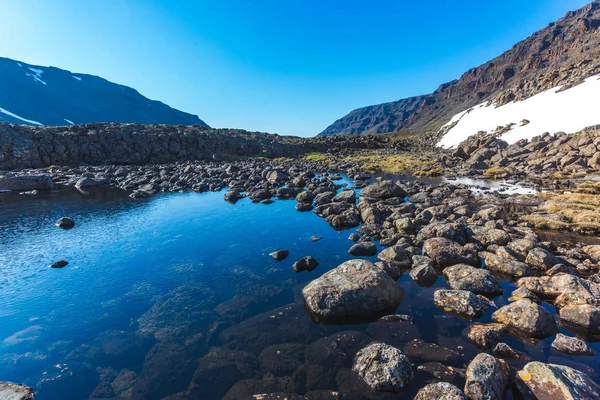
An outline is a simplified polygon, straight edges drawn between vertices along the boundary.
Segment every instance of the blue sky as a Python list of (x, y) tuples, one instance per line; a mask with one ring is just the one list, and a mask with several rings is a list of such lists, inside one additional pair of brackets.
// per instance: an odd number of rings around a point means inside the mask
[(373, 0), (213, 0), (184, 1), (178, 0), (0, 0), (0, 14), (4, 18), (0, 28), (0, 55), (34, 64), (55, 66), (76, 72), (93, 74), (135, 88), (147, 97), (160, 100), (176, 108), (196, 114), (213, 127), (229, 127), (305, 136), (315, 135), (354, 108), (431, 92), (441, 83), (457, 78), (469, 68), (482, 64), (549, 23), (586, 4), (587, 0), (505, 0), (501, 2), (474, 0), (451, 1)]

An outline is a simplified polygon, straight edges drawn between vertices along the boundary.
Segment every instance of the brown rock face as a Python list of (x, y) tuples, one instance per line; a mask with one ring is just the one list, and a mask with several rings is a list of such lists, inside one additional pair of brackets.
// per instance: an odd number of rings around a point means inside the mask
[(454, 115), (487, 100), (494, 100), (501, 104), (525, 98), (560, 85), (573, 86), (585, 78), (600, 73), (600, 66), (595, 62), (600, 56), (600, 36), (599, 32), (600, 2), (596, 0), (585, 7), (573, 12), (569, 12), (561, 19), (532, 35), (498, 57), (478, 67), (470, 69), (459, 79), (442, 85), (434, 92), (425, 96), (418, 96), (355, 110), (332, 124), (319, 135), (324, 136), (346, 134), (376, 133), (415, 130), (435, 132)]

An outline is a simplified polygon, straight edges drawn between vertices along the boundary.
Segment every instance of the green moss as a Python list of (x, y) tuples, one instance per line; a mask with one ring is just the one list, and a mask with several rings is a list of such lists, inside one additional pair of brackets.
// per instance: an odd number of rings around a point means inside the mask
[(489, 177), (494, 177), (507, 175), (509, 172), (506, 168), (498, 167), (493, 167), (486, 170), (484, 174)]

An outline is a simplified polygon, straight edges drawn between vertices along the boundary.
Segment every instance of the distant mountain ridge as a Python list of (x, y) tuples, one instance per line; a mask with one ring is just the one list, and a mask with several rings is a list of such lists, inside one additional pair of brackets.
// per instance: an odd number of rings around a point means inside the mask
[(357, 109), (335, 122), (318, 135), (324, 136), (344, 134), (357, 134), (411, 131), (435, 133), (454, 116), (486, 101), (491, 101), (500, 106), (515, 100), (522, 100), (557, 86), (571, 87), (594, 75), (600, 74), (600, 0), (596, 0), (581, 9), (567, 13), (564, 17), (520, 42), (498, 57), (478, 67), (470, 69), (461, 78), (442, 85), (430, 94)]
[(0, 57), (0, 122), (31, 125), (49, 125), (56, 126), (98, 122), (139, 123), (150, 124), (197, 125), (208, 127), (198, 116), (180, 111), (158, 101), (148, 99), (132, 88), (111, 82), (96, 76), (71, 72), (57, 68), (37, 66), (14, 60)]

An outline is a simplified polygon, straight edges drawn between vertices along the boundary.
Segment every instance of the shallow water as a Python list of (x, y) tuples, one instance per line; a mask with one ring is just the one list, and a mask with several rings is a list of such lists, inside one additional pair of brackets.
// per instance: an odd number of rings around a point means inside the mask
[[(223, 193), (164, 194), (145, 201), (133, 201), (118, 191), (99, 191), (84, 195), (68, 189), (16, 201), (2, 196), (0, 202), (0, 381), (14, 381), (36, 387), (39, 399), (84, 399), (104, 393), (102, 385), (109, 385), (115, 397), (154, 399), (188, 389), (197, 361), (215, 346), (249, 353), (259, 367), (248, 375), (257, 389), (295, 387), (300, 394), (312, 389), (336, 390), (362, 399), (370, 396), (350, 372), (351, 356), (319, 360), (324, 378), (318, 383), (310, 383), (297, 372), (318, 364), (308, 356), (321, 338), (349, 330), (362, 332), (366, 340), (383, 340), (400, 348), (416, 337), (457, 351), (459, 355), (446, 363), (461, 371), (479, 351), (461, 333), (470, 322), (443, 312), (433, 305), (433, 291), (446, 285), (442, 277), (430, 288), (420, 288), (405, 273), (398, 281), (406, 296), (396, 312), (413, 316), (414, 326), (371, 324), (344, 326), (320, 326), (311, 321), (304, 311), (300, 291), (304, 284), (354, 256), (348, 255), (350, 230), (337, 232), (312, 212), (300, 213), (294, 209), (295, 201), (277, 201), (271, 205), (253, 204), (246, 198), (233, 205), (222, 200)], [(537, 360), (556, 362), (584, 370), (596, 380), (600, 361), (595, 357), (569, 357), (550, 350), (551, 338), (532, 345), (507, 335), (505, 342)], [(196, 398), (221, 398), (238, 379), (207, 371), (199, 381), (215, 389)], [(295, 342), (299, 348), (296, 359), (280, 366), (261, 352), (269, 346)], [(416, 368), (428, 360), (410, 359), (415, 364), (416, 380), (396, 398), (409, 398), (432, 377)], [(312, 255), (321, 263), (313, 272), (293, 273), (292, 263), (305, 255)], [(61, 230), (53, 222), (67, 214), (78, 223), (73, 230)], [(290, 249), (290, 256), (278, 264), (267, 254), (277, 249)], [(64, 269), (51, 269), (47, 266), (60, 258), (70, 261)], [(493, 299), (497, 307), (507, 304), (507, 295)], [(513, 283), (503, 282), (508, 294), (514, 287)], [(493, 307), (479, 321), (489, 321)], [(459, 377), (454, 381), (460, 388), (465, 380)], [(524, 364), (520, 361), (510, 361), (515, 368)], [(321, 241), (311, 242), (312, 235), (322, 237)]]

